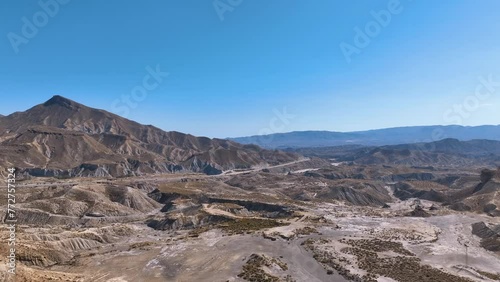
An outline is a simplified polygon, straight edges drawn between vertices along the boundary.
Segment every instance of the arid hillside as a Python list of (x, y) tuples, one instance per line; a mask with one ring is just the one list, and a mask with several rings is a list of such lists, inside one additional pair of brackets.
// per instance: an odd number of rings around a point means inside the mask
[(36, 176), (54, 176), (61, 177), (84, 176), (128, 176), (159, 172), (164, 173), (183, 171), (202, 172), (208, 174), (218, 174), (225, 170), (250, 168), (254, 166), (271, 165), (298, 160), (300, 155), (273, 150), (265, 150), (253, 145), (242, 145), (228, 140), (199, 137), (178, 132), (167, 132), (150, 125), (143, 125), (102, 110), (90, 108), (60, 96), (54, 96), (53, 98), (24, 112), (17, 112), (5, 117), (0, 117), (0, 154), (2, 158), (0, 167), (18, 167), (21, 174)]

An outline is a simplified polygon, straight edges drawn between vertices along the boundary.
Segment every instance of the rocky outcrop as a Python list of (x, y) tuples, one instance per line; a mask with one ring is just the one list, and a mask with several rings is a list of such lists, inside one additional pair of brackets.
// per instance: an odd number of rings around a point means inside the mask
[(492, 229), (487, 226), (484, 222), (478, 222), (473, 224), (472, 225), (472, 233), (482, 239), (480, 245), (484, 248), (490, 251), (496, 252), (500, 252), (500, 233), (497, 231), (500, 230), (500, 226), (496, 226)]
[(291, 216), (293, 212), (291, 209), (283, 205), (267, 203), (255, 201), (245, 200), (241, 200), (218, 198), (209, 198), (207, 203), (228, 203), (237, 205), (243, 207), (249, 211), (259, 212), (266, 217), (272, 218), (285, 217)]
[(183, 213), (176, 213), (168, 214), (163, 218), (157, 218), (146, 221), (147, 226), (152, 228), (156, 230), (177, 230), (192, 229), (201, 227), (222, 222), (230, 220), (228, 218), (223, 216), (213, 215), (208, 214), (200, 211), (195, 214), (190, 215), (186, 215)]
[(407, 200), (413, 198), (417, 198), (437, 202), (444, 202), (446, 199), (446, 194), (440, 191), (438, 191), (432, 188), (428, 189), (424, 187), (420, 188), (419, 186), (415, 184), (411, 182), (399, 182), (394, 185), (394, 196), (402, 200)]
[(489, 228), (487, 226), (484, 222), (479, 222), (477, 223), (472, 224), (472, 234), (473, 234), (483, 239), (484, 239), (496, 236), (498, 234)]

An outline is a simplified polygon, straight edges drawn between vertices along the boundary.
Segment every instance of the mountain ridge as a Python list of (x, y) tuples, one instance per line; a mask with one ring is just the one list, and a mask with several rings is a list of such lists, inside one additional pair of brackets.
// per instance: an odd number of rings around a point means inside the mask
[(244, 145), (228, 140), (199, 137), (174, 131), (165, 131), (150, 125), (143, 125), (106, 111), (92, 108), (57, 95), (50, 99), (23, 112), (18, 112), (0, 118), (0, 152), (4, 157), (0, 166), (16, 166), (28, 175), (47, 176), (124, 176), (151, 173), (169, 173), (179, 171), (189, 171), (216, 174), (228, 169), (243, 168), (294, 161), (300, 157), (296, 154), (265, 150), (253, 145)]
[(416, 126), (398, 127), (349, 132), (321, 131), (294, 131), (286, 133), (278, 133), (266, 135), (258, 135), (242, 137), (228, 138), (226, 139), (245, 144), (256, 144), (262, 147), (274, 149), (316, 147), (324, 147), (346, 145), (353, 145), (376, 146), (405, 144), (414, 143), (438, 141), (448, 138), (454, 138), (462, 141), (466, 141), (476, 139), (484, 139), (500, 141), (500, 125), (465, 126), (455, 125), (435, 125), (433, 126)]

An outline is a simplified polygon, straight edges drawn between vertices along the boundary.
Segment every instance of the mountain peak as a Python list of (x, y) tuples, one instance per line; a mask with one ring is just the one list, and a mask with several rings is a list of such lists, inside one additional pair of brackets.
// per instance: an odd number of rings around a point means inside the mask
[(70, 109), (75, 109), (81, 107), (79, 106), (81, 105), (76, 102), (62, 96), (58, 95), (54, 95), (54, 96), (43, 104), (45, 106), (49, 106), (56, 105), (64, 107)]
[[(111, 113), (84, 105), (61, 96), (56, 95), (44, 103), (0, 120), (0, 167), (13, 166), (26, 169), (26, 173), (41, 176), (37, 169), (52, 172), (42, 175), (121, 176), (155, 173), (170, 173), (180, 171), (189, 171), (213, 174), (242, 167), (249, 168), (264, 164), (283, 163), (297, 161), (300, 157), (293, 153), (278, 152), (245, 146), (225, 140), (194, 136), (177, 132), (167, 132), (151, 126), (146, 126)], [(20, 154), (13, 153), (20, 150), (18, 146), (29, 147)]]

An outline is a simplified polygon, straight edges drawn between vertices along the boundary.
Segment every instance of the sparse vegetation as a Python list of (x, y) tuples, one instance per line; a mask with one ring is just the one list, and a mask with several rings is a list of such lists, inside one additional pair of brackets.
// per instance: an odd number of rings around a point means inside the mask
[(130, 250), (135, 249), (146, 249), (146, 248), (151, 246), (155, 244), (154, 243), (149, 241), (145, 241), (147, 242), (139, 242), (131, 244), (129, 247)]
[(264, 266), (270, 269), (274, 265), (278, 266), (282, 271), (288, 270), (287, 264), (276, 258), (270, 258), (264, 255), (252, 254), (247, 261), (238, 277), (251, 282), (289, 282), (294, 281), (290, 275), (287, 275), (284, 279), (280, 279), (279, 277), (272, 275), (266, 272), (262, 267)]
[(249, 218), (247, 219), (238, 219), (229, 221), (225, 223), (219, 225), (223, 230), (231, 234), (242, 234), (246, 232), (250, 232), (259, 230), (264, 229), (287, 225), (287, 224), (276, 220), (270, 219), (261, 219)]
[(295, 235), (310, 235), (314, 233), (319, 233), (317, 229), (312, 227), (306, 226), (306, 227), (295, 230)]
[(196, 238), (197, 237), (203, 233), (208, 231), (213, 227), (209, 226), (202, 226), (204, 227), (199, 227), (192, 230), (188, 232), (188, 237)]
[(357, 248), (367, 250), (378, 253), (379, 252), (383, 252), (392, 251), (392, 252), (407, 256), (415, 256), (414, 254), (404, 248), (402, 244), (398, 242), (388, 241), (376, 239), (360, 239), (356, 240), (348, 239), (350, 240), (342, 239), (339, 242), (353, 246)]
[[(303, 244), (308, 249), (312, 251), (315, 259), (326, 267), (330, 267), (336, 270), (347, 279), (354, 281), (367, 282), (375, 282), (378, 276), (382, 276), (391, 278), (397, 281), (414, 281), (467, 282), (473, 282), (469, 279), (464, 277), (454, 275), (421, 263), (420, 259), (416, 258), (413, 254), (404, 248), (400, 243), (375, 239), (371, 240), (362, 239), (360, 240), (344, 239), (339, 242), (352, 246), (342, 249), (342, 253), (354, 256), (357, 261), (356, 265), (361, 269), (368, 273), (363, 276), (352, 274), (345, 266), (346, 258), (338, 258), (328, 251), (322, 250), (318, 246), (325, 243), (312, 240), (308, 240)], [(387, 252), (389, 251), (403, 255), (387, 256), (379, 256), (379, 252)]]

